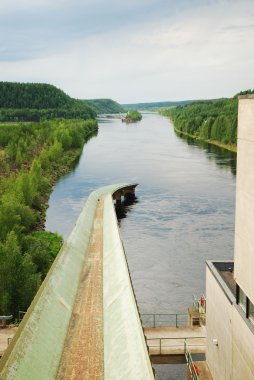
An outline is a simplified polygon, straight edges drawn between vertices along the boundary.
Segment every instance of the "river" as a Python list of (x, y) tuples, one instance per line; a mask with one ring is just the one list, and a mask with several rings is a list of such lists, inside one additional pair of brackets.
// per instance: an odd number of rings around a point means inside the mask
[[(169, 120), (157, 114), (148, 113), (143, 115), (142, 121), (134, 124), (124, 124), (119, 119), (109, 118), (99, 119), (99, 135), (91, 139), (85, 147), (79, 161), (73, 171), (59, 180), (50, 197), (46, 220), (46, 229), (60, 233), (66, 238), (72, 229), (89, 193), (100, 186), (121, 182), (134, 182), (139, 184), (136, 191), (137, 202), (129, 207), (127, 217), (120, 220), (120, 230), (126, 251), (134, 287), (141, 313), (165, 313), (186, 312), (191, 303), (193, 294), (199, 296), (205, 292), (205, 261), (209, 259), (233, 259), (235, 196), (235, 176), (236, 154), (217, 147), (177, 136)], [(159, 366), (160, 379), (180, 379), (179, 375), (166, 375), (166, 367)]]

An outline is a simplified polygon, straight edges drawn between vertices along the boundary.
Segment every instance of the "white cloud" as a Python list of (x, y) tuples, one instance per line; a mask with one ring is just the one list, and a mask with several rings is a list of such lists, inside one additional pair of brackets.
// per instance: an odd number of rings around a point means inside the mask
[(252, 2), (246, 1), (242, 3), (237, 1), (225, 2), (218, 1), (198, 8), (188, 9), (174, 17), (167, 17), (156, 20), (128, 26), (124, 26), (115, 32), (114, 30), (95, 35), (85, 36), (76, 40), (61, 45), (61, 50), (56, 47), (54, 54), (50, 53), (46, 57), (15, 62), (0, 62), (0, 71), (4, 80), (35, 81), (50, 82), (62, 88), (71, 95), (75, 97), (88, 98), (111, 97), (122, 102), (195, 98), (208, 98), (232, 95), (240, 90), (254, 86), (253, 77), (254, 52), (252, 48), (254, 36), (254, 19)]

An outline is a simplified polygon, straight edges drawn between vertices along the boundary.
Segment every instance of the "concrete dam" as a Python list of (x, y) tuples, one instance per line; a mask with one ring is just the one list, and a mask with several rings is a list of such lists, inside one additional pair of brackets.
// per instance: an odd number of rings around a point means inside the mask
[(134, 197), (136, 184), (125, 184), (103, 187), (91, 193), (69, 238), (63, 245), (46, 278), (40, 288), (0, 362), (0, 379), (31, 380), (67, 379), (144, 380), (155, 379), (134, 294), (122, 242), (120, 238), (114, 204), (120, 202), (122, 197)]

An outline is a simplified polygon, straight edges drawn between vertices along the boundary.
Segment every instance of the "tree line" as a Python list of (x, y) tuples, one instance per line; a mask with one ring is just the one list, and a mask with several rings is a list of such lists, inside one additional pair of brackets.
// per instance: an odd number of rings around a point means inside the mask
[(81, 100), (71, 98), (61, 90), (52, 85), (39, 83), (26, 83), (0, 82), (0, 121), (36, 121), (59, 118), (67, 118), (88, 119), (95, 118), (96, 112), (86, 103)]
[(167, 108), (176, 106), (180, 105), (183, 106), (183, 105), (192, 103), (195, 101), (190, 100), (187, 100), (183, 101), (171, 101), (153, 102), (143, 103), (125, 104), (121, 105), (128, 111), (135, 110), (137, 109), (141, 111), (156, 111), (161, 108)]
[(201, 101), (186, 105), (160, 110), (160, 114), (170, 117), (176, 130), (194, 137), (209, 141), (216, 141), (226, 145), (236, 145), (237, 141), (237, 119), (238, 95), (243, 95), (254, 92), (253, 90), (246, 90), (229, 99), (221, 99), (209, 101)]
[(80, 153), (83, 145), (93, 134), (97, 133), (98, 128), (95, 120), (56, 120), (37, 123), (0, 123), (0, 258), (0, 315), (7, 315), (12, 314), (17, 318), (19, 311), (27, 309), (40, 285), (47, 273), (61, 245), (61, 236), (44, 231), (37, 231), (38, 227), (43, 224), (48, 196), (55, 180), (64, 172), (68, 170), (70, 166)]

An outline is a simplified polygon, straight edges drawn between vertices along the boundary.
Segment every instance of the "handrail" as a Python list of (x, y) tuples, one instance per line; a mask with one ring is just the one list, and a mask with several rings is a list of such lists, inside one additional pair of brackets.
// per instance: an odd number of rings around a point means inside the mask
[(203, 324), (204, 326), (206, 323), (206, 299), (204, 295), (203, 295), (198, 299), (194, 294), (193, 296), (193, 306), (199, 314), (199, 323)]
[(19, 315), (18, 320), (19, 324), (21, 322), (23, 318), (26, 313), (25, 311), (19, 311), (18, 314)]
[[(149, 349), (154, 348), (159, 348), (159, 352), (158, 355), (163, 355), (163, 350), (170, 348), (183, 348), (185, 354), (187, 347), (187, 341), (188, 343), (188, 347), (206, 347), (205, 343), (200, 344), (188, 342), (189, 341), (195, 339), (206, 339), (206, 337), (204, 336), (195, 336), (191, 337), (177, 337), (157, 338), (148, 338), (146, 339)], [(164, 345), (161, 343), (167, 341), (173, 341), (171, 340), (176, 341), (182, 341), (182, 342), (178, 344)], [(151, 341), (157, 341), (157, 345), (152, 345), (148, 343)]]
[(0, 321), (4, 321), (11, 320), (13, 317), (13, 315), (1, 315), (0, 317)]
[[(172, 324), (169, 324), (168, 319), (163, 319), (157, 317), (163, 316), (162, 317), (166, 316), (169, 317), (174, 317), (174, 321), (175, 321), (173, 325), (176, 327), (182, 326), (185, 325), (178, 322), (180, 322), (179, 319), (181, 317), (186, 317), (186, 321), (188, 318), (188, 314), (184, 313), (158, 313), (154, 314), (150, 313), (142, 313), (141, 315), (141, 319), (143, 320), (142, 316), (143, 317), (147, 317), (148, 316), (152, 317), (152, 327), (154, 327), (154, 328), (158, 326), (160, 327), (162, 326), (161, 323), (163, 322), (167, 322), (164, 326), (172, 326)], [(144, 320), (143, 323), (145, 323)], [(149, 322), (150, 321), (146, 322), (149, 323)], [(184, 324), (187, 325), (187, 324), (188, 323)]]
[(185, 355), (187, 366), (188, 367), (190, 376), (192, 380), (199, 380), (199, 378), (197, 368), (193, 362), (191, 354), (187, 347), (186, 341), (184, 344)]
[[(192, 358), (191, 354), (188, 348), (189, 347), (193, 346), (198, 347), (203, 347), (206, 345), (204, 344), (192, 344), (188, 342), (192, 339), (206, 339), (206, 337), (204, 336), (197, 336), (199, 337), (194, 336), (192, 337), (180, 337), (158, 338), (151, 338), (147, 339), (147, 343), (149, 341), (157, 341), (160, 343), (157, 345), (149, 345), (149, 349), (152, 348), (159, 348), (159, 353), (156, 353), (156, 355), (163, 355), (163, 349), (165, 349), (175, 347), (177, 348), (182, 347), (183, 349), (190, 375), (192, 380), (199, 380), (199, 377), (198, 370), (193, 361)], [(180, 344), (169, 345), (169, 346), (162, 345), (162, 341), (166, 341), (164, 340), (182, 340), (184, 341)]]

